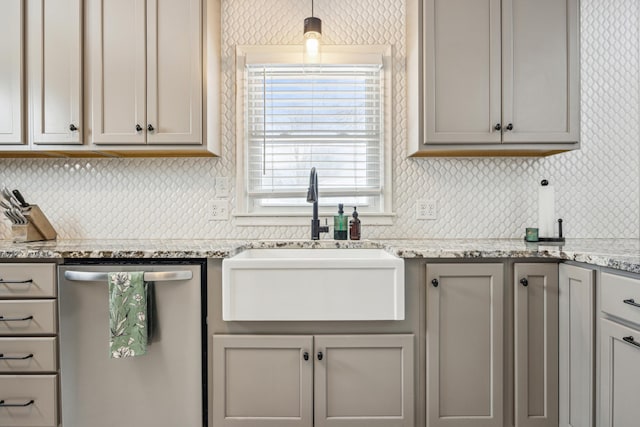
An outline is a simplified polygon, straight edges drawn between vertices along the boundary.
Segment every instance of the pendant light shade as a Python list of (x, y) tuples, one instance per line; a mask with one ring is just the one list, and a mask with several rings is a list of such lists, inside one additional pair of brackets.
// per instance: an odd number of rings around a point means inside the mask
[(313, 0), (312, 1), (312, 16), (305, 19), (304, 22), (304, 30), (305, 52), (308, 55), (317, 55), (319, 52), (319, 48), (322, 31), (322, 22), (320, 19), (313, 16)]

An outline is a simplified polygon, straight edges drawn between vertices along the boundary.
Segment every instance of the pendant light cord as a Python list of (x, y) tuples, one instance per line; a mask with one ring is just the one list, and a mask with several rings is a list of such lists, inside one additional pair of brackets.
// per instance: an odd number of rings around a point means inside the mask
[(314, 17), (314, 0), (312, 0), (312, 11), (311, 16)]

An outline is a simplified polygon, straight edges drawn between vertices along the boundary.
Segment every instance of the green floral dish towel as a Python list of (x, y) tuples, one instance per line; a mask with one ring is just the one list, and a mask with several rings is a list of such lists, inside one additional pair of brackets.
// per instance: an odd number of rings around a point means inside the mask
[(147, 304), (147, 296), (144, 278), (144, 272), (117, 272), (108, 274), (110, 323), (110, 358), (122, 358), (140, 356), (146, 354), (148, 341)]

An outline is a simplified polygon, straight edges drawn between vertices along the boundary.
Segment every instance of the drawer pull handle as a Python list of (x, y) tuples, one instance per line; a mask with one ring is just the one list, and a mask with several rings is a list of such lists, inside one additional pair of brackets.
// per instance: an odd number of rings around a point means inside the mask
[(629, 336), (627, 337), (623, 337), (623, 339), (624, 341), (637, 347), (640, 347), (640, 343), (636, 342), (633, 336)]
[(317, 359), (320, 361), (322, 361), (324, 356), (323, 355), (323, 354), (320, 350), (317, 354)]
[(624, 303), (632, 306), (640, 308), (640, 304), (636, 303), (634, 299), (627, 299), (622, 301), (624, 302)]
[(525, 287), (529, 286), (528, 285), (528, 280), (526, 278), (522, 278), (519, 283)]
[(31, 320), (33, 319), (33, 315), (31, 315), (26, 317), (20, 318), (5, 318), (4, 316), (0, 316), (0, 321), (6, 322), (13, 321), (24, 321)]
[(20, 281), (12, 280), (4, 280), (0, 278), (0, 284), (22, 284), (33, 283), (33, 279), (24, 280)]
[(19, 357), (21, 356), (5, 356), (4, 354), (0, 353), (0, 360), (27, 360), (25, 359), (33, 358), (34, 355), (33, 354), (29, 354), (25, 356)]
[(0, 407), (24, 407), (29, 406), (35, 403), (35, 402), (33, 399), (23, 404), (9, 404), (5, 403), (5, 400), (0, 400)]
[(305, 361), (308, 361), (309, 359), (309, 354), (308, 352), (304, 352), (303, 357)]

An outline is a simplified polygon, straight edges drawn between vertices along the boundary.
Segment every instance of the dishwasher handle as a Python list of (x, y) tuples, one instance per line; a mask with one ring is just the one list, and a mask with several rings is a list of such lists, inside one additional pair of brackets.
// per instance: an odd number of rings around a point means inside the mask
[[(158, 282), (169, 281), (188, 280), (192, 279), (193, 275), (191, 271), (164, 271), (160, 272), (145, 272), (143, 280), (147, 282)], [(108, 281), (108, 272), (73, 271), (69, 270), (64, 272), (65, 279), (72, 281), (80, 281), (87, 282), (104, 281)]]

